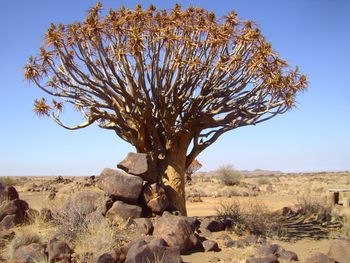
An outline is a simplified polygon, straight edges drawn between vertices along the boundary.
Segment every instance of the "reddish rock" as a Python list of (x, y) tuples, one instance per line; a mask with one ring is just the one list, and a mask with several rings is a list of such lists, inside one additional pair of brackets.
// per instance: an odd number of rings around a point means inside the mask
[(102, 254), (102, 255), (98, 257), (97, 262), (98, 263), (115, 263), (117, 262), (113, 257), (112, 255), (108, 253), (106, 253)]
[(153, 235), (157, 237), (165, 240), (170, 247), (174, 247), (179, 249), (181, 253), (185, 253), (201, 248), (201, 245), (198, 239), (195, 235), (192, 223), (187, 217), (183, 216), (177, 216), (173, 215), (168, 212), (164, 212), (162, 216), (157, 219), (154, 226), (154, 230)]
[(260, 258), (252, 258), (246, 259), (245, 263), (279, 263), (279, 261), (278, 261), (276, 256), (272, 255), (271, 255), (269, 256), (268, 256)]
[(342, 263), (349, 263), (350, 261), (350, 242), (346, 240), (336, 240), (332, 242), (328, 253), (328, 256), (333, 259), (337, 262)]
[(26, 215), (26, 213), (29, 208), (29, 207), (28, 203), (22, 200), (16, 199), (14, 200), (8, 201), (4, 203), (0, 206), (0, 221), (2, 221), (5, 216), (10, 215), (16, 215), (16, 224), (24, 222)]
[(6, 215), (2, 220), (0, 223), (0, 229), (3, 229), (7, 230), (15, 226), (16, 225), (15, 221), (16, 219), (16, 215)]
[(326, 255), (322, 253), (316, 253), (316, 254), (306, 259), (304, 263), (335, 263), (335, 261)]
[(154, 229), (152, 221), (148, 218), (136, 218), (134, 219), (133, 219), (136, 225), (136, 227), (138, 231), (138, 233), (146, 235), (152, 235)]
[(102, 172), (99, 178), (97, 186), (101, 189), (107, 194), (119, 200), (127, 202), (137, 202), (142, 190), (143, 182), (142, 178), (111, 169), (105, 168)]
[(211, 251), (217, 252), (220, 251), (219, 247), (217, 242), (212, 240), (205, 240), (202, 244), (204, 249), (206, 252)]
[(132, 245), (129, 249), (127, 253), (125, 263), (153, 262), (181, 263), (183, 262), (181, 258), (180, 253), (178, 249), (165, 246), (165, 243), (161, 241), (153, 241), (147, 244), (147, 242), (140, 240)]
[(137, 218), (141, 217), (142, 213), (142, 208), (136, 205), (127, 204), (121, 201), (118, 201), (114, 202), (111, 208), (107, 211), (106, 216), (109, 220), (113, 221), (117, 221), (120, 219), (126, 220), (129, 218)]
[(200, 229), (203, 230), (207, 230), (211, 232), (217, 232), (225, 230), (225, 224), (222, 222), (217, 220), (206, 218), (204, 219), (203, 219), (200, 225)]
[(68, 263), (71, 262), (71, 256), (73, 252), (73, 251), (68, 245), (66, 242), (58, 240), (59, 239), (55, 238), (51, 240), (50, 240), (47, 247), (47, 250), (49, 262), (64, 262)]
[(146, 184), (143, 188), (143, 198), (147, 206), (153, 213), (162, 214), (169, 206), (169, 201), (166, 195), (165, 189), (162, 185), (158, 183), (153, 183), (155, 184)]
[(148, 155), (144, 153), (134, 153), (130, 152), (124, 160), (117, 165), (117, 167), (130, 174), (135, 175), (140, 177), (144, 180), (152, 183), (157, 181), (156, 173), (152, 172), (149, 168), (149, 164)]
[(37, 243), (33, 243), (28, 245), (18, 247), (15, 251), (12, 258), (12, 262), (21, 263), (34, 263), (39, 262), (43, 259), (45, 258), (45, 247), (42, 245)]

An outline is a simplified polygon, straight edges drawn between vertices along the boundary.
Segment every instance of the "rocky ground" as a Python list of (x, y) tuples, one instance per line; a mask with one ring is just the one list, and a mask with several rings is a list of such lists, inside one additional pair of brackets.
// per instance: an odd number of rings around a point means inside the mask
[(287, 174), (241, 174), (239, 180), (232, 185), (225, 184), (217, 173), (195, 174), (186, 186), (188, 217), (182, 216), (175, 211), (168, 211), (168, 201), (164, 190), (160, 184), (147, 183), (145, 175), (134, 175), (145, 171), (128, 169), (128, 173), (106, 168), (100, 176), (82, 177), (0, 177), (0, 261), (5, 262), (179, 262), (287, 262), (295, 261), (306, 262), (350, 262), (350, 248), (348, 220), (349, 209), (339, 205), (333, 206), (324, 201), (329, 188), (350, 188), (349, 173)]

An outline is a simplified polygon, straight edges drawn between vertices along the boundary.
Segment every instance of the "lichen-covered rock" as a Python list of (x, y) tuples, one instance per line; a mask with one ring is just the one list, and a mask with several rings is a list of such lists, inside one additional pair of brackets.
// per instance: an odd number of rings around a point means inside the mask
[(66, 263), (71, 262), (71, 256), (74, 251), (73, 251), (65, 241), (57, 240), (59, 239), (55, 238), (51, 240), (50, 240), (47, 247), (47, 250), (49, 262), (59, 262), (61, 261)]
[(346, 263), (350, 262), (350, 242), (346, 240), (336, 240), (332, 242), (328, 253), (328, 256), (335, 260), (337, 262), (342, 263)]
[(318, 253), (314, 254), (314, 255), (310, 257), (305, 260), (305, 263), (335, 263), (335, 261), (328, 256), (322, 253)]
[(115, 198), (122, 201), (129, 202), (133, 202), (133, 203), (137, 202), (142, 190), (143, 182), (142, 178), (112, 169), (106, 168), (102, 171), (97, 184), (99, 188), (103, 190), (106, 194)]
[(204, 251), (209, 252), (207, 251), (212, 251), (216, 252), (220, 251), (219, 247), (217, 242), (212, 240), (205, 240), (204, 242), (203, 240), (202, 246), (203, 244)]

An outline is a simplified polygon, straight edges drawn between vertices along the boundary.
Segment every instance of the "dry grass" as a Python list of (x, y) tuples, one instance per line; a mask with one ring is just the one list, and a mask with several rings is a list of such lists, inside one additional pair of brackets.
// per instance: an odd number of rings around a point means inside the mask
[(4, 185), (5, 186), (14, 186), (16, 185), (18, 181), (15, 179), (8, 176), (4, 177), (5, 176), (1, 176), (0, 179), (0, 184)]
[(236, 234), (241, 235), (246, 233), (258, 235), (269, 236), (273, 236), (280, 235), (282, 230), (280, 222), (276, 218), (275, 214), (269, 211), (263, 203), (253, 199), (243, 208), (239, 201), (233, 199), (231, 202), (225, 203), (221, 203), (216, 209), (218, 218), (222, 220), (228, 219), (232, 219), (234, 223), (232, 229)]
[(75, 238), (74, 243), (75, 252), (81, 255), (88, 253), (91, 254), (93, 262), (96, 262), (97, 258), (104, 253), (111, 252), (119, 246), (119, 241), (116, 229), (112, 229), (111, 227), (105, 219), (103, 219), (98, 222), (94, 222), (90, 221), (87, 225), (85, 231), (80, 232)]

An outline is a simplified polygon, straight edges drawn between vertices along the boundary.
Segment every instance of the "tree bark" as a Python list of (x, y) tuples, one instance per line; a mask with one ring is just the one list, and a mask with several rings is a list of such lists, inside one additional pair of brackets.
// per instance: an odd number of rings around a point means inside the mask
[(187, 216), (186, 204), (185, 195), (185, 163), (174, 160), (170, 160), (165, 163), (163, 179), (163, 183), (164, 183), (167, 196), (168, 197), (173, 210), (180, 211), (182, 215)]

